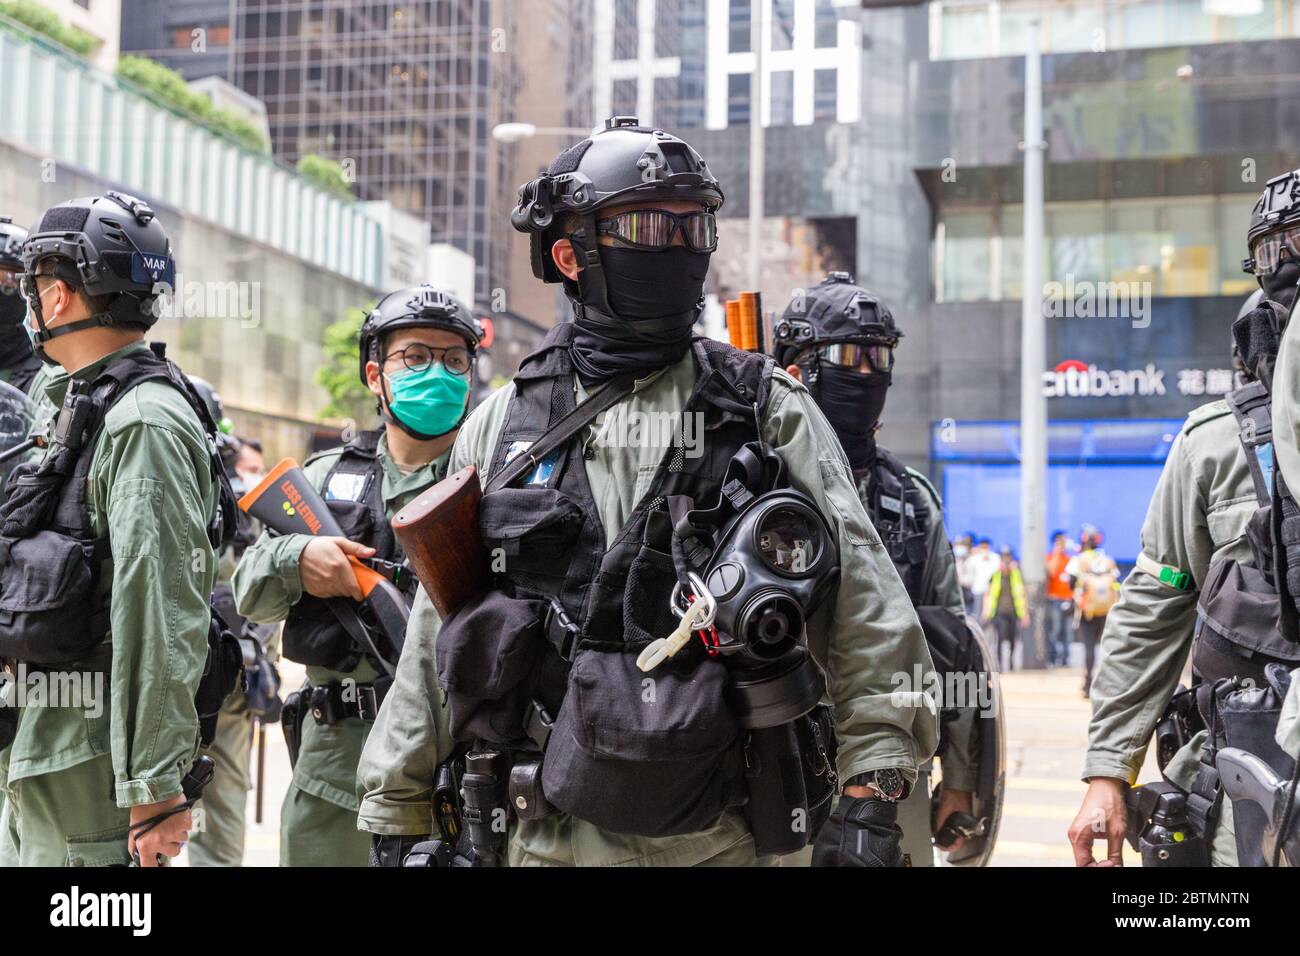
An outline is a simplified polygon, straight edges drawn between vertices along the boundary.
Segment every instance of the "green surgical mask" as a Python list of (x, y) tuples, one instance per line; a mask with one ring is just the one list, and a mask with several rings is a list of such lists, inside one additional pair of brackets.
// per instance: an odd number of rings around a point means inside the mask
[(386, 405), (398, 424), (424, 438), (440, 437), (458, 427), (464, 415), (469, 392), (469, 374), (459, 375), (446, 369), (442, 363), (435, 361), (423, 370), (404, 370), (385, 376), (392, 394)]

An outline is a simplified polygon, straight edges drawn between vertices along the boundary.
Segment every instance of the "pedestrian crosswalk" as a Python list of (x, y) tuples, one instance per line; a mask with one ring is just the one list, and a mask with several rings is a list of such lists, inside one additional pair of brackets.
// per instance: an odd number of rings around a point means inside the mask
[[(1043, 671), (1019, 671), (1001, 675), (1007, 719), (1006, 797), (1000, 831), (992, 862), (994, 866), (1071, 866), (1075, 861), (1065, 833), (1078, 811), (1086, 786), (1080, 779), (1086, 747), (1090, 705), (1080, 692), (1082, 673), (1074, 667)], [(1125, 845), (1126, 865), (1141, 865), (1137, 854)], [(1105, 854), (1104, 845), (1098, 844), (1093, 853), (1100, 858)], [(1152, 779), (1156, 775), (1153, 765), (1141, 779)]]

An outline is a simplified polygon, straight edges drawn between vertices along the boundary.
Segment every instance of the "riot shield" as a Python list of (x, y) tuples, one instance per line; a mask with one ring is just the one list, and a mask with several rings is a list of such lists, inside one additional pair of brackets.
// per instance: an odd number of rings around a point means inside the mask
[[(33, 446), (29, 442), (29, 436), (35, 421), (36, 407), (23, 392), (6, 383), (0, 382), (0, 490), (15, 466), (26, 459), (25, 451)], [(4, 496), (0, 491), (0, 501)]]
[(967, 679), (966, 687), (975, 684), (976, 697), (966, 703), (976, 705), (979, 711), (975, 721), (975, 743), (977, 755), (977, 784), (973, 799), (973, 815), (980, 822), (960, 848), (947, 854), (947, 863), (957, 866), (986, 866), (993, 853), (1000, 824), (1005, 794), (1005, 708), (994, 656), (978, 624), (967, 615), (966, 624), (971, 634), (972, 648), (968, 667), (973, 680)]

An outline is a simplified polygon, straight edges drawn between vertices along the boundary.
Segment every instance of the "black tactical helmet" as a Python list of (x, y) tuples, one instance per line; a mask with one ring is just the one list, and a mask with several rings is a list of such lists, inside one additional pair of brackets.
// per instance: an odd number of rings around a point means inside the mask
[(14, 224), (10, 218), (0, 216), (0, 269), (6, 269), (13, 272), (23, 272), (22, 248), (28, 236), (26, 230)]
[(832, 272), (817, 286), (794, 297), (775, 325), (773, 337), (773, 355), (779, 365), (785, 367), (795, 363), (802, 353), (813, 347), (838, 342), (854, 341), (896, 346), (903, 335), (898, 328), (888, 307), (873, 293), (855, 284), (849, 273)]
[(29, 236), (22, 250), (23, 267), (29, 278), (38, 272), (55, 276), (91, 297), (109, 297), (105, 311), (87, 320), (60, 327), (50, 332), (45, 329), (39, 299), (31, 282), (27, 298), (40, 327), (37, 337), (38, 346), (52, 337), (95, 325), (131, 325), (149, 328), (158, 320), (155, 305), (162, 284), (169, 292), (175, 282), (175, 266), (167, 233), (145, 201), (111, 190), (104, 195), (70, 200), (50, 208)]
[[(564, 235), (559, 227), (564, 216), (581, 216), (588, 220), (580, 231), (595, 235), (593, 213), (616, 205), (658, 199), (695, 200), (716, 211), (724, 204), (724, 192), (700, 155), (688, 143), (661, 129), (641, 126), (636, 118), (615, 116), (607, 120), (604, 127), (561, 153), (541, 176), (523, 185), (510, 221), (516, 230), (530, 234), (531, 258), (534, 275), (548, 284), (564, 281), (551, 258), (551, 247)], [(599, 262), (588, 258), (586, 268), (599, 267)]]
[(359, 372), (362, 383), (366, 382), (366, 365), (368, 361), (383, 362), (383, 357), (379, 353), (383, 336), (402, 328), (418, 327), (443, 329), (459, 334), (465, 338), (469, 351), (473, 354), (484, 335), (482, 324), (459, 299), (428, 284), (394, 291), (385, 296), (365, 318), (360, 335), (360, 363)]
[(187, 377), (208, 410), (219, 431), (228, 435), (233, 432), (233, 424), (226, 416), (223, 402), (220, 395), (212, 384), (199, 376), (187, 374)]
[(1251, 255), (1242, 261), (1243, 271), (1255, 274), (1255, 252), (1257, 240), (1263, 236), (1300, 221), (1300, 168), (1269, 180), (1253, 209), (1247, 237), (1247, 245)]

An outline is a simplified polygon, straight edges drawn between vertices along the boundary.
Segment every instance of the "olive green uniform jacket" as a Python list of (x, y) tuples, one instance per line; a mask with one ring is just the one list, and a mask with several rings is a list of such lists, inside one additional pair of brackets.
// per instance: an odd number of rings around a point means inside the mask
[[(87, 834), (103, 836), (95, 853), (125, 863), (127, 808), (176, 797), (197, 749), (198, 723), (194, 699), (206, 660), (210, 593), (216, 573), (216, 557), (207, 536), (208, 520), (215, 510), (218, 492), (211, 479), (208, 439), (185, 397), (169, 384), (150, 380), (131, 390), (110, 410), (94, 447), (87, 497), (93, 531), (110, 536), (113, 568), (101, 578), (99, 594), (111, 596), (111, 636), (96, 658), (75, 668), (86, 674), (103, 671), (103, 694), (95, 694), (96, 678), (84, 678), (81, 706), (43, 706), (31, 697), (20, 711), (17, 735), (2, 768), (10, 799), (0, 861), (49, 865), (78, 860), (72, 845)], [(137, 341), (71, 376), (88, 381), (120, 355), (149, 347)], [(50, 374), (45, 392), (57, 408), (62, 402), (70, 376), (61, 370)], [(81, 767), (77, 786), (45, 787), (40, 779)], [(24, 833), (66, 834), (67, 846), (24, 840)], [(23, 791), (47, 790), (51, 797), (23, 802)]]
[[(836, 536), (842, 570), (840, 586), (828, 599), (827, 626), (809, 630), (810, 648), (829, 673), (828, 696), (835, 706), (841, 780), (879, 768), (898, 767), (914, 782), (917, 768), (932, 756), (937, 743), (937, 711), (927, 691), (933, 670), (920, 625), (894, 568), (860, 503), (849, 467), (833, 431), (804, 387), (778, 369), (760, 422), (763, 436), (787, 462), (792, 484), (815, 499)], [(394, 688), (385, 702), (362, 757), (358, 785), (364, 793), (358, 825), (371, 833), (418, 835), (433, 833), (431, 794), (436, 765), (451, 754), (446, 707), (437, 679), (434, 648), (440, 621), (423, 592), (417, 598)], [(741, 813), (733, 810), (704, 832), (650, 839), (605, 831), (563, 813), (513, 827), (508, 856), (512, 865), (676, 865), (755, 863), (753, 842)], [(586, 443), (585, 468), (608, 542), (612, 542), (650, 483), (666, 447), (624, 447), (596, 440), (606, 419), (602, 416), (579, 438)], [(510, 384), (493, 395), (466, 421), (453, 450), (449, 471), (474, 463), (482, 476), (488, 470), (514, 389)], [(681, 412), (697, 378), (690, 354), (675, 365), (638, 382), (633, 394), (604, 416)], [(925, 678), (920, 688), (911, 686), (915, 666)], [(580, 402), (587, 395), (575, 382)]]

